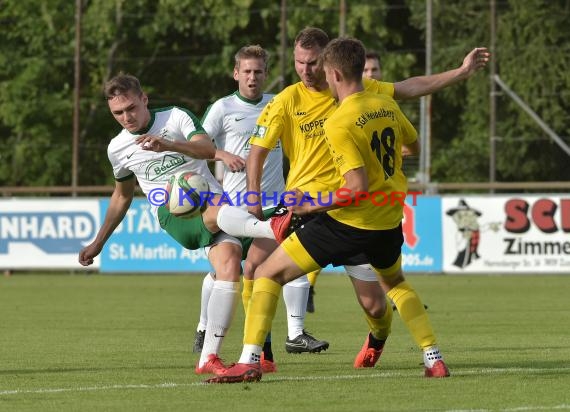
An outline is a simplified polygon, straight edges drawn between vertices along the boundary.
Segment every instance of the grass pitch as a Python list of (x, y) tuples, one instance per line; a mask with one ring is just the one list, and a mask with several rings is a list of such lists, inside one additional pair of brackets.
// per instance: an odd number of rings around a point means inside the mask
[[(202, 276), (151, 275), (16, 275), (0, 279), (0, 410), (13, 411), (292, 411), (557, 411), (570, 409), (570, 276), (407, 276), (426, 302), (442, 351), (453, 376), (447, 379), (423, 379), (422, 356), (398, 316), (394, 316), (393, 331), (378, 367), (367, 370), (353, 370), (352, 362), (366, 335), (366, 326), (347, 277), (339, 275), (321, 275), (317, 284), (316, 313), (307, 315), (306, 328), (319, 338), (329, 340), (332, 347), (325, 353), (294, 355), (285, 353), (286, 322), (282, 299), (274, 324), (273, 337), (278, 373), (265, 375), (258, 384), (202, 385), (204, 377), (195, 375), (194, 366), (199, 356), (190, 352), (199, 311), (199, 299)], [(222, 356), (226, 361), (236, 361), (241, 351), (243, 312), (240, 308), (224, 344)]]

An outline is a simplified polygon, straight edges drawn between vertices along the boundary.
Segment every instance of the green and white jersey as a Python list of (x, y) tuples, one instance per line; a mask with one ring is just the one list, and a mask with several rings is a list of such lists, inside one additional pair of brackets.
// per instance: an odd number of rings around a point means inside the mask
[[(177, 107), (164, 108), (151, 110), (151, 116), (148, 127), (135, 133), (131, 133), (124, 128), (108, 145), (108, 157), (112, 165), (115, 179), (121, 181), (136, 176), (140, 186), (147, 198), (153, 189), (159, 190), (164, 189), (169, 178), (173, 173), (187, 171), (202, 175), (207, 181), (210, 186), (210, 191), (214, 193), (222, 193), (222, 188), (209, 170), (206, 160), (193, 158), (177, 152), (163, 152), (159, 153), (145, 150), (135, 143), (135, 139), (142, 134), (148, 134), (157, 135), (170, 140), (190, 140), (195, 134), (204, 134), (205, 132), (201, 124), (193, 113)], [(153, 205), (153, 212), (156, 212), (157, 207)]]
[[(219, 99), (208, 108), (202, 120), (203, 126), (218, 148), (239, 156), (246, 159), (249, 154), (249, 141), (255, 130), (257, 118), (265, 106), (274, 95), (264, 93), (261, 99), (255, 101), (244, 98), (237, 91), (230, 95)], [(274, 206), (284, 190), (283, 165), (283, 155), (280, 140), (269, 152), (264, 164), (261, 185), (261, 190), (266, 196), (267, 201), (262, 202), (264, 207)], [(223, 178), (223, 188), (234, 205), (243, 205), (243, 198), (247, 190), (246, 175), (245, 171), (233, 173), (225, 167)]]

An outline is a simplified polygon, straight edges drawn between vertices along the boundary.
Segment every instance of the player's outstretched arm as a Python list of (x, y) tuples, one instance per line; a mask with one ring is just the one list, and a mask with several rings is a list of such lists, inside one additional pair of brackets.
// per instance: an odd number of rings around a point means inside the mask
[(216, 151), (215, 147), (208, 136), (205, 134), (197, 134), (192, 137), (192, 140), (178, 141), (174, 141), (160, 137), (162, 136), (144, 134), (138, 137), (135, 142), (140, 145), (143, 150), (147, 150), (157, 152), (171, 151), (185, 154), (196, 159), (214, 159)]
[(398, 100), (416, 98), (430, 94), (461, 81), (466, 80), (478, 71), (484, 68), (489, 60), (490, 54), (486, 47), (479, 47), (474, 49), (466, 55), (461, 66), (455, 69), (427, 76), (417, 76), (398, 82), (394, 84), (394, 98)]
[(106, 213), (104, 221), (93, 242), (84, 248), (79, 253), (78, 261), (81, 265), (86, 266), (93, 264), (93, 259), (98, 256), (110, 236), (123, 219), (131, 204), (134, 194), (136, 179), (133, 177), (125, 181), (117, 181)]

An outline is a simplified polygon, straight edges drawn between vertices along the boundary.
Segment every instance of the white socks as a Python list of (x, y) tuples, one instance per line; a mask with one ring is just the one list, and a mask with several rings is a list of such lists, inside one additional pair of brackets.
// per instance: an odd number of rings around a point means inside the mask
[(228, 205), (224, 205), (220, 209), (217, 216), (217, 225), (222, 231), (229, 235), (239, 237), (255, 237), (275, 239), (275, 236), (271, 228), (269, 220), (265, 221), (261, 221), (242, 208)]
[(202, 285), (201, 294), (201, 299), (200, 318), (199, 323), (197, 327), (197, 331), (205, 331), (206, 329), (208, 317), (207, 316), (207, 312), (208, 304), (210, 297), (214, 285), (214, 281), (215, 272), (209, 272), (204, 278)]
[(244, 344), (243, 348), (242, 353), (238, 362), (239, 363), (251, 364), (260, 362), (262, 347), (255, 345), (248, 344)]
[(238, 304), (240, 297), (239, 293), (240, 289), (240, 282), (233, 282), (216, 280), (214, 284), (208, 305), (207, 318), (208, 318), (204, 343), (198, 367), (202, 367), (210, 354), (218, 354), (220, 350), (223, 340), (230, 326)]
[(437, 346), (433, 346), (428, 348), (424, 349), (423, 357), (424, 361), (424, 365), (428, 368), (432, 368), (437, 361), (439, 360), (443, 360), (443, 357), (440, 352)]
[(304, 327), (307, 301), (309, 292), (310, 284), (306, 275), (304, 275), (284, 285), (282, 290), (287, 312), (288, 338), (291, 340), (302, 334)]

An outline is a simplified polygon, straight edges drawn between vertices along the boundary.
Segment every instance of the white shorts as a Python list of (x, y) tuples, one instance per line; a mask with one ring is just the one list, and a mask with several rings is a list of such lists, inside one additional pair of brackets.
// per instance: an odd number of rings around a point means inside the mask
[(242, 244), (241, 241), (237, 238), (233, 236), (229, 235), (224, 232), (220, 231), (221, 232), (216, 233), (211, 244), (205, 247), (204, 246), (204, 250), (207, 257), (208, 256), (211, 249), (215, 246), (221, 243), (233, 243), (239, 245), (241, 248)]
[(377, 272), (374, 269), (370, 264), (365, 264), (361, 265), (354, 266), (350, 265), (343, 265), (348, 275), (356, 279), (369, 282), (378, 282)]

